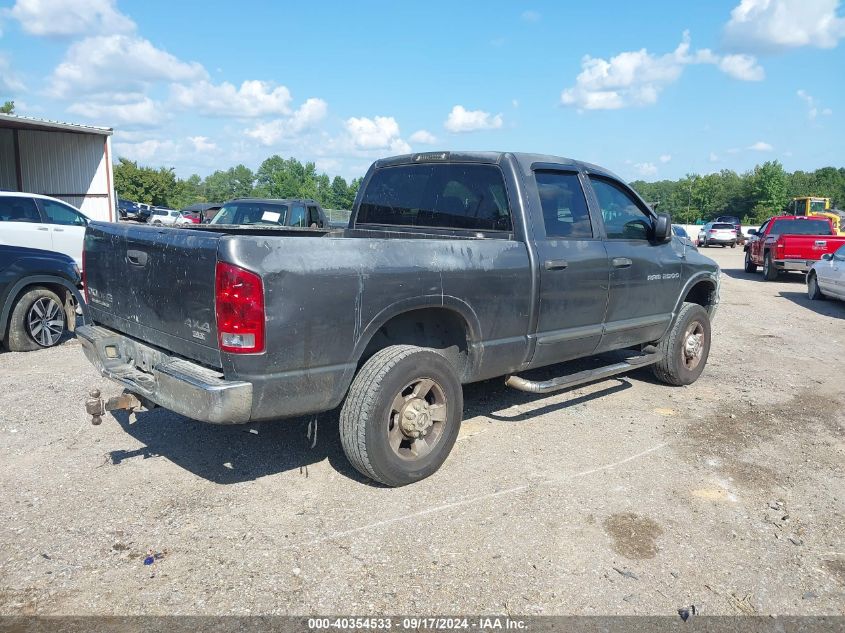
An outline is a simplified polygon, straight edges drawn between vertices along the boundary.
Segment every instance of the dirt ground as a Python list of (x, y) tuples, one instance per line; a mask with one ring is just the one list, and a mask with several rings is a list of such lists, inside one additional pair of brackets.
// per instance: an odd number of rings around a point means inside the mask
[(320, 416), (309, 440), (307, 419), (231, 428), (208, 426), (159, 409), (130, 418), (107, 415), (101, 427), (89, 425), (82, 402), (93, 386), (112, 396), (119, 390), (96, 374), (73, 339), (51, 350), (0, 357), (0, 614), (55, 614), (671, 614), (692, 603), (703, 614), (845, 614), (845, 383), (845, 302), (808, 302), (800, 274), (770, 284), (742, 271), (742, 249), (706, 249), (723, 266), (722, 303), (716, 320), (710, 361), (701, 379), (691, 387), (673, 388), (654, 382), (648, 370), (544, 398), (508, 390), (500, 380), (467, 386), (465, 420), (458, 444), (442, 469), (432, 478), (402, 490), (372, 486), (349, 467), (340, 448), (336, 412)]

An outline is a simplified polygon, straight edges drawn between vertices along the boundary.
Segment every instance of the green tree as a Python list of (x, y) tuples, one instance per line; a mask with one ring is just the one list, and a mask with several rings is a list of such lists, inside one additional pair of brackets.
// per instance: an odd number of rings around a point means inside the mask
[(330, 200), (326, 203), (329, 208), (336, 209), (348, 209), (348, 204), (347, 200), (348, 196), (348, 186), (344, 178), (340, 176), (335, 176), (331, 183)]
[(255, 176), (252, 171), (244, 165), (240, 164), (225, 171), (216, 171), (205, 179), (202, 190), (207, 201), (222, 202), (235, 198), (246, 197), (253, 195)]
[(788, 203), (787, 186), (787, 178), (782, 166), (778, 161), (767, 161), (763, 165), (759, 165), (748, 175), (748, 188), (752, 204), (751, 215), (755, 221), (761, 222), (772, 215), (779, 213), (785, 209)]
[(15, 105), (14, 101), (6, 101), (0, 108), (0, 113), (5, 114), (14, 114), (15, 109)]

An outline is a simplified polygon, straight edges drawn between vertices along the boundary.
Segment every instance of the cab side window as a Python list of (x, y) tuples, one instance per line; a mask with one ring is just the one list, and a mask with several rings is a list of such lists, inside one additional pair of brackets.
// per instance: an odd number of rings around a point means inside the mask
[(593, 231), (585, 196), (577, 174), (569, 172), (537, 171), (535, 175), (541, 204), (547, 238), (577, 238), (588, 239), (593, 237)]
[(321, 227), (321, 221), (319, 212), (316, 206), (308, 206), (308, 227)]
[(650, 215), (642, 209), (634, 198), (627, 192), (611, 181), (590, 175), (590, 180), (601, 210), (608, 239), (641, 240), (648, 240), (652, 229), (652, 221)]
[(294, 204), (291, 209), (291, 219), (289, 225), (292, 227), (303, 227), (307, 226), (306, 221), (306, 211), (304, 205)]

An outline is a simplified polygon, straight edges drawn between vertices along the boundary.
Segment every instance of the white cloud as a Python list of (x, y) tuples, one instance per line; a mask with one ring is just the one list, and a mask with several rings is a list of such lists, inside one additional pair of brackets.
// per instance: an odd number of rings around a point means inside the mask
[(164, 140), (151, 139), (138, 142), (115, 142), (115, 155), (143, 163), (155, 163), (170, 162), (172, 165), (173, 158), (179, 147), (176, 142), (169, 140)]
[(25, 90), (25, 86), (17, 74), (12, 69), (10, 60), (6, 54), (0, 52), (0, 94), (5, 95), (13, 96), (13, 93)]
[(540, 21), (542, 16), (538, 11), (532, 10), (525, 10), (520, 16), (522, 20), (526, 22), (533, 23)]
[(501, 128), (503, 124), (503, 119), (501, 114), (491, 115), (490, 113), (480, 110), (467, 110), (461, 105), (455, 105), (452, 109), (444, 123), (444, 127), (451, 132), (458, 133)]
[(271, 115), (285, 115), (290, 113), (291, 94), (286, 86), (276, 86), (272, 83), (258, 80), (248, 80), (243, 82), (239, 88), (228, 82), (217, 84), (204, 80), (199, 82), (187, 85), (175, 83), (171, 87), (171, 92), (174, 102), (182, 107), (193, 109), (202, 114), (209, 116), (240, 117), (250, 118)]
[(798, 97), (806, 103), (808, 109), (807, 113), (810, 120), (815, 120), (820, 113), (824, 116), (828, 116), (832, 114), (832, 110), (829, 108), (820, 108), (818, 101), (804, 90), (800, 89), (796, 93)]
[(823, 48), (834, 48), (845, 35), (845, 20), (838, 15), (839, 0), (742, 0), (731, 12), (731, 17), (724, 29), (725, 43), (736, 50), (773, 51), (808, 46)]
[(200, 63), (194, 62), (184, 62), (167, 52), (157, 48), (147, 40), (136, 36), (118, 35), (89, 37), (74, 43), (68, 50), (64, 59), (52, 73), (49, 92), (53, 96), (58, 98), (104, 91), (140, 90), (152, 83), (159, 81), (179, 82), (204, 80), (208, 74)]
[(670, 154), (664, 154), (659, 156), (659, 161), (662, 163), (667, 163), (671, 161), (672, 157)]
[(736, 79), (751, 80), (762, 78), (763, 71), (752, 56), (729, 56), (724, 58), (705, 48), (691, 53), (689, 32), (684, 32), (682, 40), (673, 52), (662, 55), (651, 54), (645, 49), (620, 53), (608, 60), (587, 55), (582, 59), (582, 71), (576, 78), (575, 85), (562, 91), (560, 103), (586, 110), (599, 109), (617, 109), (632, 106), (643, 106), (655, 103), (662, 90), (679, 79), (685, 67), (692, 64), (705, 64), (714, 65)]
[(638, 174), (642, 176), (653, 176), (657, 174), (658, 168), (653, 163), (647, 162), (642, 163), (637, 163), (633, 165)]
[(735, 79), (746, 81), (762, 81), (765, 77), (765, 71), (757, 62), (753, 56), (742, 54), (733, 54), (722, 57), (718, 64), (719, 69)]
[(116, 99), (119, 102), (112, 102), (108, 103), (94, 100), (88, 100), (72, 104), (67, 108), (68, 112), (87, 118), (96, 124), (111, 127), (121, 124), (138, 127), (153, 127), (161, 123), (165, 117), (161, 105), (146, 96), (136, 94), (130, 96), (129, 100)]
[(773, 150), (773, 146), (768, 143), (762, 141), (758, 141), (747, 148), (748, 150), (764, 152), (769, 152)]
[(719, 160), (719, 156), (715, 153), (714, 152), (710, 152), (709, 157), (709, 161), (712, 162), (716, 162)]
[(426, 130), (422, 129), (417, 131), (410, 135), (409, 139), (412, 143), (429, 144), (429, 145), (434, 144), (438, 142), (437, 138), (431, 133)]
[(217, 145), (209, 140), (209, 138), (204, 136), (196, 136), (192, 137), (188, 137), (188, 141), (192, 144), (194, 149), (198, 152), (204, 152), (202, 153), (212, 152), (217, 150)]
[(362, 149), (390, 149), (394, 146), (408, 145), (400, 137), (399, 125), (393, 117), (376, 116), (372, 119), (365, 117), (350, 117), (345, 123), (345, 127), (350, 136), (355, 147)]
[(301, 133), (311, 128), (326, 117), (327, 109), (327, 103), (321, 99), (315, 98), (309, 98), (289, 117), (276, 119), (258, 124), (252, 128), (245, 131), (246, 135), (255, 139), (265, 146), (272, 146), (283, 140), (291, 140)]
[(114, 0), (17, 0), (14, 6), (3, 13), (17, 20), (26, 33), (37, 36), (64, 37), (83, 35), (130, 33), (137, 27), (131, 19), (117, 10)]

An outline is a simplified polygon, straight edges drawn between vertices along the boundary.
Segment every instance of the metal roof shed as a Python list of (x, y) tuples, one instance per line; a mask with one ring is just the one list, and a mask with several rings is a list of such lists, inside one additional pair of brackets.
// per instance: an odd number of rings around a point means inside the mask
[(92, 219), (113, 221), (115, 217), (115, 203), (113, 187), (113, 169), (111, 157), (111, 139), (113, 129), (52, 121), (20, 116), (0, 114), (0, 189), (43, 194), (61, 199), (75, 206)]

